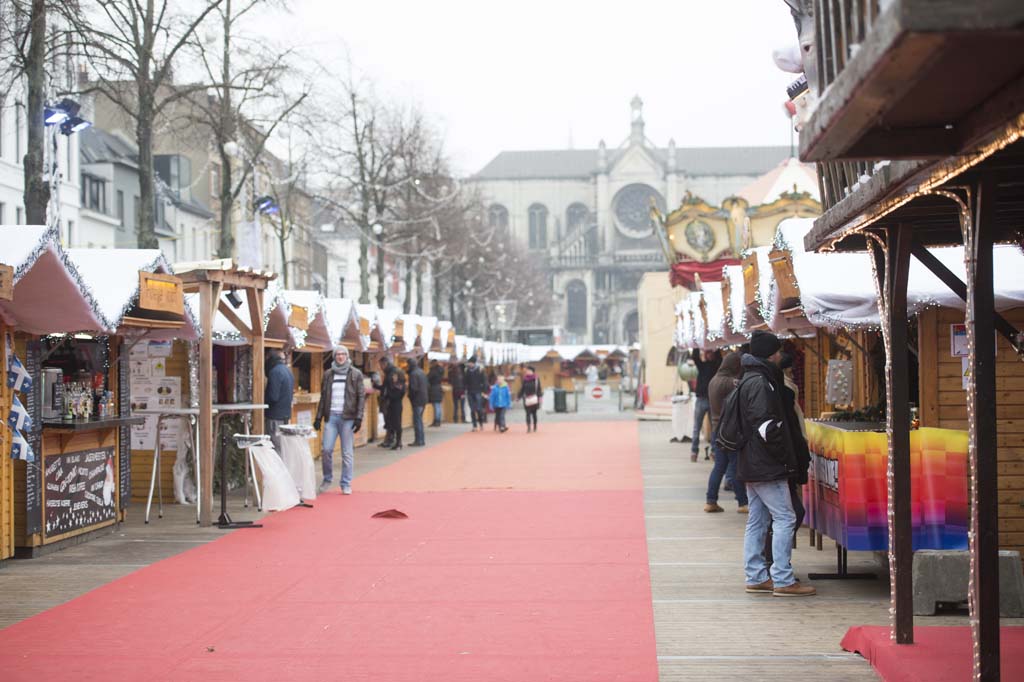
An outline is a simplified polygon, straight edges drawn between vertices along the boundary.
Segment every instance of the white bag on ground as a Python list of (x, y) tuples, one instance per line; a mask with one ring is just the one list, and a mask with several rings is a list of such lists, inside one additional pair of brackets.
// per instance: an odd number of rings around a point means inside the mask
[(279, 437), (281, 449), (280, 455), (297, 486), (300, 497), (305, 500), (312, 500), (316, 498), (318, 490), (317, 474), (310, 448), (308, 439), (298, 435), (286, 435), (282, 433)]
[(263, 509), (271, 511), (288, 509), (299, 504), (300, 500), (295, 482), (288, 470), (270, 442), (258, 442), (249, 446), (263, 479)]
[(194, 505), (197, 498), (195, 482), (190, 474), (188, 457), (192, 454), (189, 439), (183, 436), (187, 431), (183, 428), (179, 437), (175, 463), (173, 468), (174, 492), (176, 503)]

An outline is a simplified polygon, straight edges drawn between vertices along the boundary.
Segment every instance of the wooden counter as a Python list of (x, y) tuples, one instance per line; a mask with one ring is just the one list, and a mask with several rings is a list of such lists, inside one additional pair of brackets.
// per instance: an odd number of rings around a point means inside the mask
[(115, 525), (118, 521), (120, 495), (118, 483), (120, 462), (118, 440), (119, 424), (101, 425), (93, 422), (92, 427), (75, 430), (63, 427), (56, 429), (44, 427), (42, 437), (42, 452), (35, 462), (15, 461), (15, 541), (18, 548), (32, 555), (42, 546), (61, 542)]

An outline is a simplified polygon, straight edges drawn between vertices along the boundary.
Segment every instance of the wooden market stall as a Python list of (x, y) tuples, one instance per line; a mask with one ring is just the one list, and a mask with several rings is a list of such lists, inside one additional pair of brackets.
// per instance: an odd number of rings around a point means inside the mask
[[(204, 526), (213, 525), (213, 467), (215, 459), (214, 406), (216, 400), (214, 370), (214, 328), (219, 312), (232, 326), (239, 337), (248, 341), (251, 348), (251, 358), (262, 358), (264, 354), (264, 296), (268, 283), (276, 277), (273, 273), (260, 272), (238, 266), (231, 258), (220, 260), (176, 265), (187, 293), (198, 293), (201, 335), (198, 366), (199, 454), (201, 465), (199, 492), (201, 514), (200, 523)], [(251, 362), (251, 404), (262, 405), (265, 385), (263, 362)], [(251, 414), (253, 433), (264, 433), (264, 419), (262, 410), (257, 408)], [(244, 305), (248, 323), (236, 311)], [(218, 382), (224, 387), (224, 380), (222, 376)]]
[[(15, 488), (15, 547), (26, 557), (82, 540), (95, 533), (108, 531), (125, 517), (131, 489), (131, 426), (144, 420), (131, 414), (129, 353), (136, 344), (175, 337), (194, 338), (195, 330), (184, 307), (182, 288), (158, 250), (75, 250), (64, 252), (54, 245), (44, 245), (27, 271), (23, 270), (11, 307), (4, 316), (18, 321), (19, 333), (13, 334), (13, 352), (33, 382), (25, 406), (32, 425), (26, 428), (25, 451), (32, 451), (33, 461), (20, 460), (14, 475), (21, 483)], [(80, 290), (78, 301), (88, 300), (93, 320), (62, 320), (60, 312), (77, 298), (60, 289), (69, 280)], [(30, 228), (17, 228), (21, 233), (10, 233), (10, 242), (35, 239)], [(43, 318), (32, 322), (30, 306)], [(50, 333), (41, 335), (43, 321)], [(79, 333), (53, 336), (59, 331)]]

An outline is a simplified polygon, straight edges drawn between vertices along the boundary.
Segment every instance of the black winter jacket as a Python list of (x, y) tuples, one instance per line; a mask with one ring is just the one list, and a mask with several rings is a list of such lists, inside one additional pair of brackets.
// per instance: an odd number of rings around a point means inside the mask
[(428, 392), (429, 402), (436, 403), (443, 401), (443, 391), (442, 384), (444, 377), (444, 371), (438, 364), (430, 368), (430, 371), (427, 376), (428, 384)]
[(268, 363), (267, 380), (264, 396), (265, 401), (268, 407), (265, 413), (266, 418), (286, 422), (290, 420), (292, 411), (292, 404), (294, 389), (294, 378), (291, 371), (281, 358), (272, 356)]
[(464, 393), (465, 391), (464, 375), (462, 370), (458, 365), (454, 364), (450, 366), (448, 373), (448, 379), (452, 389), (453, 393), (457, 396)]
[(737, 475), (742, 481), (757, 482), (781, 480), (795, 477), (797, 470), (797, 461), (790, 420), (786, 414), (783, 375), (779, 367), (746, 353), (742, 359), (744, 374), (738, 388), (744, 428), (747, 438), (739, 454)]
[(465, 375), (465, 387), (468, 392), (473, 392), (480, 394), (488, 392), (489, 388), (487, 379), (482, 370), (478, 367), (467, 368)]
[(418, 366), (414, 366), (408, 373), (408, 394), (411, 405), (415, 407), (421, 407), (426, 405), (429, 401), (429, 396), (427, 378), (424, 372)]
[(718, 371), (721, 365), (721, 358), (703, 359), (699, 349), (693, 349), (691, 352), (691, 358), (693, 359), (698, 372), (695, 393), (698, 398), (709, 398), (709, 386), (712, 379)]
[(808, 482), (808, 472), (810, 461), (809, 447), (803, 433), (795, 407), (796, 393), (783, 383), (782, 387), (783, 401), (783, 408), (785, 412), (787, 421), (790, 426), (790, 434), (792, 439), (797, 466), (796, 471), (793, 477), (797, 484), (803, 485)]

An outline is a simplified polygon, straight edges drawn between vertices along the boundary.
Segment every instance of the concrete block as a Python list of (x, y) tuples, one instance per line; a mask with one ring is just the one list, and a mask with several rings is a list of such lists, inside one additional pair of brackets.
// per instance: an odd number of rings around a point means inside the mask
[[(913, 605), (915, 615), (935, 615), (937, 603), (961, 603), (967, 601), (970, 569), (970, 559), (968, 551), (954, 550), (920, 550), (914, 553), (913, 568)], [(1005, 617), (1024, 617), (1024, 575), (1019, 551), (999, 551), (1000, 599), (1000, 616)]]

